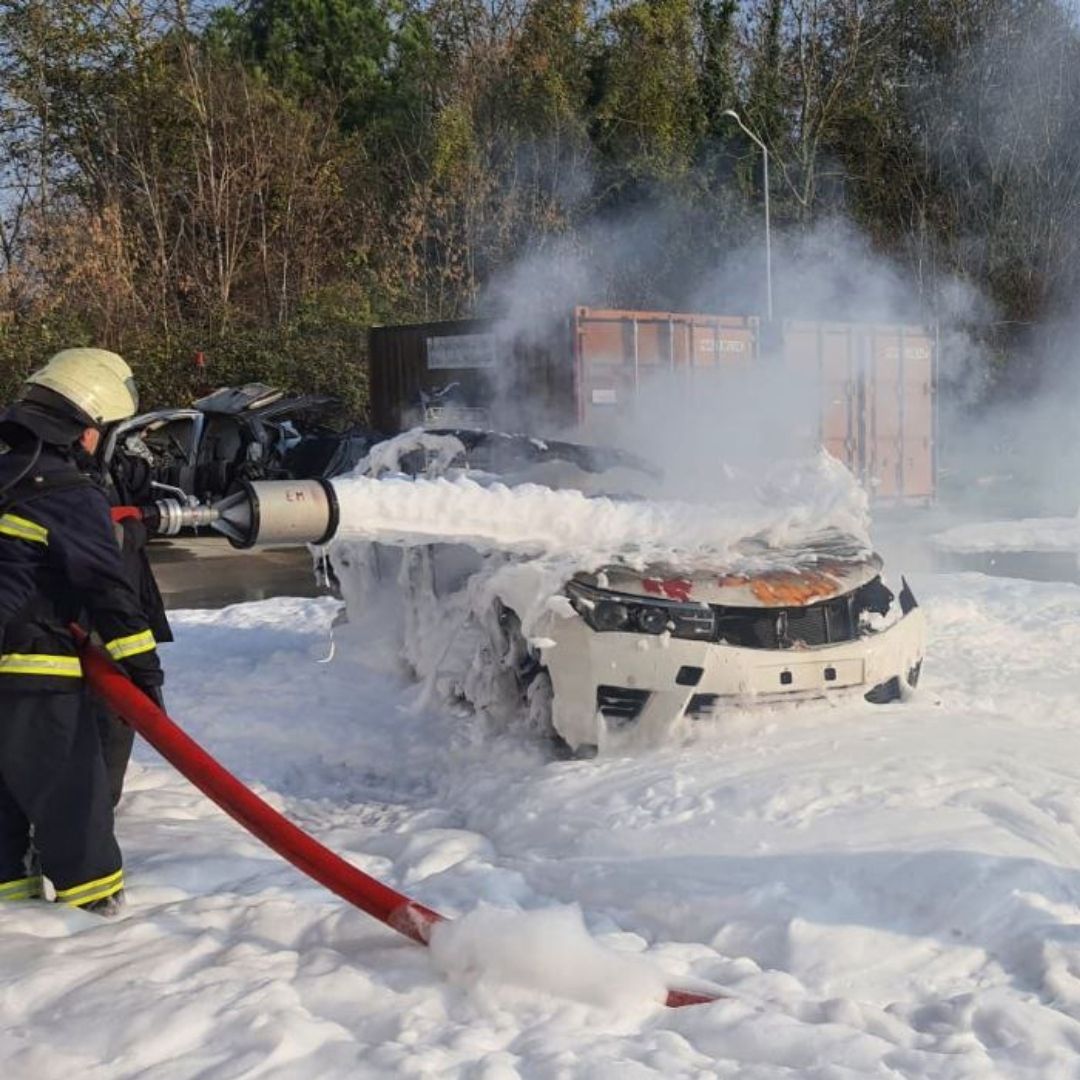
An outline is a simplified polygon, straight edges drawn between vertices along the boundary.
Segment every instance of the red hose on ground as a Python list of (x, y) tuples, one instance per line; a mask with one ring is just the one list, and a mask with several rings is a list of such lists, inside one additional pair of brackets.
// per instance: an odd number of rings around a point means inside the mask
[(169, 718), (164, 711), (137, 688), (101, 647), (94, 645), (80, 629), (78, 635), (84, 675), (95, 693), (124, 719), (193, 784), (256, 837), (310, 877), (350, 903), (420, 944), (426, 944), (433, 926), (444, 917), (363, 873), (294, 825), (227, 771)]
[[(420, 944), (428, 944), (433, 927), (445, 916), (399, 893), (356, 868), (283, 817), (222, 766), (170, 719), (157, 704), (140, 691), (104, 650), (94, 644), (80, 627), (71, 627), (78, 642), (84, 675), (93, 691), (201, 791), (252, 834), (308, 876), (353, 905)], [(670, 989), (665, 1003), (672, 1008), (715, 1001), (713, 995)]]

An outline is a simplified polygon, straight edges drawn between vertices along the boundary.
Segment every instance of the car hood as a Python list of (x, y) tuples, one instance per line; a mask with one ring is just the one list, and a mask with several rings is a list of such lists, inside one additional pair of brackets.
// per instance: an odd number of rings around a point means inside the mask
[(734, 607), (785, 607), (806, 605), (847, 594), (879, 576), (883, 565), (881, 557), (847, 538), (833, 534), (792, 549), (770, 549), (767, 553), (751, 539), (730, 562), (689, 571), (670, 564), (652, 564), (638, 569), (622, 564), (609, 565), (596, 572), (575, 575), (580, 580), (599, 588), (630, 595)]

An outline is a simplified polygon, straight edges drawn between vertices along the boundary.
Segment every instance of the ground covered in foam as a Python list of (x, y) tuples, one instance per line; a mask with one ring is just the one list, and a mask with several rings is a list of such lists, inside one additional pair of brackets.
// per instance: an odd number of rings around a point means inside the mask
[[(357, 865), (464, 922), (428, 953), (322, 891), (259, 845), (142, 747), (118, 824), (130, 878), (130, 908), (115, 922), (35, 902), (6, 906), (0, 927), (0, 1056), (10, 1077), (558, 1077), (921, 1078), (1059, 1078), (1080, 1075), (1080, 587), (928, 573), (912, 580), (932, 623), (923, 687), (912, 701), (876, 709), (862, 703), (730, 716), (696, 730), (688, 743), (625, 757), (558, 762), (525, 735), (494, 736), (473, 717), (417, 702), (417, 687), (343, 648), (326, 664), (332, 601), (278, 600), (176, 617), (178, 641), (168, 652), (170, 710), (192, 734), (279, 808)], [(670, 1011), (655, 1002), (657, 987), (696, 978), (721, 985), (730, 997), (710, 1006)]]
[(933, 543), (940, 551), (952, 553), (990, 553), (999, 552), (1040, 553), (1075, 553), (1080, 557), (1080, 517), (1066, 518), (1044, 518), (968, 523), (955, 526), (934, 536)]

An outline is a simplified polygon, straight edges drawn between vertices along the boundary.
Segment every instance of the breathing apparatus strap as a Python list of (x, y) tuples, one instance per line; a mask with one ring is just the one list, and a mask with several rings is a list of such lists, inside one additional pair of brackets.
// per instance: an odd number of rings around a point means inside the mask
[(43, 440), (39, 437), (35, 437), (35, 448), (27, 465), (11, 480), (0, 487), (0, 509), (7, 510), (18, 504), (12, 493), (26, 478), (37, 463), (41, 455), (43, 447)]
[(29, 477), (41, 455), (43, 444), (41, 438), (36, 438), (36, 445), (30, 460), (24, 468), (11, 480), (0, 487), (0, 512), (6, 512), (20, 508), (26, 504), (46, 494), (61, 490), (86, 486), (96, 486), (91, 478), (79, 472), (61, 473), (50, 476)]

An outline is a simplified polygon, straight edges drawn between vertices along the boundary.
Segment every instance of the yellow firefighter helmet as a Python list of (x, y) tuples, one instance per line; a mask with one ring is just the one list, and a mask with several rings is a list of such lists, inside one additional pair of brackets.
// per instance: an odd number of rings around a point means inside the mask
[(62, 397), (88, 419), (90, 426), (101, 427), (135, 415), (139, 407), (138, 394), (130, 367), (118, 354), (98, 348), (68, 348), (56, 354), (40, 369), (28, 376), (26, 388), (42, 387)]

